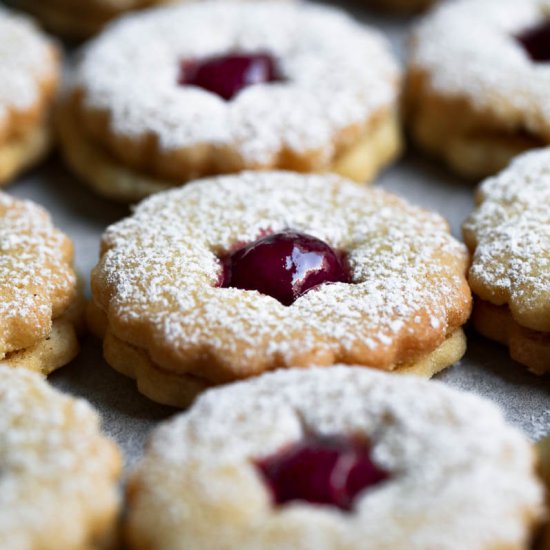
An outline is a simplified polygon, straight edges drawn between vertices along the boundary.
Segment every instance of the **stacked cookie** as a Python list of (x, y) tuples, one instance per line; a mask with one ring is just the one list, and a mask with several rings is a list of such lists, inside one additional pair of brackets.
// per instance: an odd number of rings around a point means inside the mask
[(0, 479), (0, 541), (6, 550), (35, 549), (53, 550), (84, 548), (105, 548), (113, 538), (119, 503), (117, 485), (121, 464), (120, 455), (114, 444), (100, 434), (97, 415), (86, 402), (65, 396), (53, 389), (37, 374), (24, 369), (17, 370), (2, 364), (0, 368)]
[(480, 398), (413, 377), (397, 377), (347, 365), (320, 369), (281, 371), (205, 393), (188, 413), (176, 417), (156, 431), (141, 463), (130, 478), (128, 536), (132, 549), (235, 549), (326, 548), (459, 549), (528, 548), (532, 528), (542, 512), (542, 490), (533, 470), (533, 449), (520, 433), (505, 424), (499, 411)]
[(406, 108), (412, 137), (419, 146), (431, 154), (441, 158), (460, 174), (473, 178), (485, 177), (503, 169), (513, 157), (529, 149), (550, 144), (547, 86), (547, 63), (550, 59), (548, 12), (549, 4), (546, 0), (530, 0), (519, 2), (512, 0), (459, 0), (443, 4), (427, 17), (414, 31), (407, 79)]
[(0, 33), (3, 37), (0, 55), (0, 185), (5, 184), (23, 170), (33, 165), (43, 157), (50, 148), (52, 135), (49, 112), (59, 79), (59, 53), (54, 43), (38, 31), (31, 22), (0, 7)]
[(548, 316), (549, 283), (547, 265), (550, 252), (550, 245), (547, 227), (547, 202), (550, 195), (550, 150), (547, 149), (527, 154), (517, 159), (502, 173), (484, 182), (477, 193), (478, 208), (464, 224), (464, 238), (474, 255), (469, 274), (470, 285), (477, 298), (473, 322), (476, 329), (486, 336), (509, 346), (511, 355), (515, 360), (528, 366), (533, 373), (542, 374), (550, 371), (550, 342)]
[(79, 295), (75, 273), (72, 266), (73, 254), (73, 244), (67, 236), (53, 226), (50, 216), (41, 208), (31, 202), (18, 200), (0, 192), (0, 294), (2, 298), (0, 308), (0, 362), (15, 367), (23, 366), (46, 375), (72, 360), (78, 352), (77, 333), (81, 325), (83, 309), (82, 299)]
[[(58, 123), (62, 150), (70, 167), (99, 193), (120, 200), (134, 200), (202, 176), (239, 172), (248, 169), (283, 169), (301, 172), (332, 171), (359, 181), (372, 180), (379, 170), (394, 159), (402, 146), (396, 106), (401, 75), (385, 40), (374, 30), (363, 27), (336, 9), (291, 2), (265, 2), (253, 3), (230, 1), (177, 6), (128, 17), (114, 24), (85, 50), (63, 102)], [(216, 31), (216, 40), (203, 40), (213, 27)], [(126, 73), (131, 66), (132, 78), (112, 78)], [(147, 49), (136, 46), (144, 42), (156, 46)]]
[[(477, 209), (464, 224), (464, 245), (451, 236), (447, 221), (391, 194), (364, 186), (396, 159), (402, 147), (400, 112), (401, 72), (385, 38), (336, 9), (297, 2), (197, 2), (149, 10), (119, 18), (85, 48), (72, 65), (54, 117), (66, 165), (100, 195), (126, 203), (147, 197), (128, 217), (106, 228), (98, 262), (92, 273), (87, 325), (102, 339), (105, 359), (115, 370), (136, 380), (139, 391), (156, 402), (191, 409), (157, 428), (142, 460), (130, 477), (126, 494), (125, 539), (130, 548), (149, 550), (316, 549), (527, 550), (545, 515), (546, 450), (538, 451), (493, 406), (478, 398), (426, 380), (459, 361), (467, 349), (464, 328), (474, 304), (473, 325), (480, 333), (509, 346), (512, 356), (538, 374), (548, 372), (546, 189), (550, 184), (550, 151), (531, 152), (480, 186)], [(96, 415), (85, 402), (58, 393), (43, 378), (75, 357), (84, 310), (74, 269), (72, 243), (40, 206), (0, 193), (0, 541), (7, 550), (95, 550), (112, 546), (117, 540), (119, 451), (101, 432)], [(540, 19), (550, 8), (549, 0), (529, 0), (519, 6), (511, 0), (457, 0), (434, 9), (416, 30), (405, 86), (405, 115), (413, 141), (467, 175), (493, 174), (514, 155), (546, 142), (544, 96), (547, 24)], [(0, 8), (0, 28), (8, 38), (0, 53), (0, 181), (8, 182), (46, 153), (51, 135), (51, 108), (59, 77), (59, 48), (26, 20)], [(87, 37), (120, 13), (167, 2), (88, 0), (77, 5), (68, 0), (20, 1), (21, 5), (63, 36)], [(384, 7), (418, 10), (433, 2), (393, 1)], [(491, 65), (496, 48), (502, 47), (509, 57)], [(476, 51), (487, 33), (489, 53)]]
[(360, 187), (337, 176), (306, 176), (284, 172), (247, 172), (240, 175), (201, 180), (174, 191), (159, 194), (141, 203), (132, 217), (110, 227), (104, 235), (100, 262), (92, 275), (95, 326), (104, 337), (105, 358), (115, 369), (137, 379), (139, 389), (154, 400), (185, 407), (202, 389), (279, 368), (341, 362), (355, 363), (390, 371), (431, 376), (460, 359), (466, 349), (462, 327), (470, 314), (470, 293), (465, 277), (467, 258), (465, 248), (450, 236), (446, 222), (438, 216), (412, 207), (393, 195)]

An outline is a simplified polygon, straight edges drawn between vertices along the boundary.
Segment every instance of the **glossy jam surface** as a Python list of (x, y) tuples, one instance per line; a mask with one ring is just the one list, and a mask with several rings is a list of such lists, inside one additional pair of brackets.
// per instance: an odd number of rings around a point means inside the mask
[(326, 243), (312, 236), (289, 230), (264, 237), (236, 251), (225, 260), (225, 272), (222, 286), (257, 291), (273, 297), (283, 304), (288, 306), (309, 290), (322, 284), (338, 282), (350, 282), (348, 271), (341, 256)]
[(301, 442), (294, 444), (259, 462), (257, 466), (271, 491), (274, 503), (280, 505), (293, 501), (303, 501), (315, 504), (334, 506), (346, 511), (351, 511), (357, 496), (363, 491), (388, 479), (389, 474), (373, 463), (369, 446), (358, 439), (345, 437), (323, 437), (311, 436)]
[(218, 95), (226, 100), (230, 100), (243, 89), (254, 84), (273, 82), (282, 80), (276, 63), (272, 56), (264, 53), (258, 54), (232, 54), (207, 58), (202, 60), (188, 61), (182, 63), (180, 77), (178, 81), (180, 85), (192, 85), (202, 88)]
[(517, 39), (527, 52), (532, 60), (538, 62), (550, 62), (550, 21), (546, 21), (535, 27), (526, 30), (517, 36)]

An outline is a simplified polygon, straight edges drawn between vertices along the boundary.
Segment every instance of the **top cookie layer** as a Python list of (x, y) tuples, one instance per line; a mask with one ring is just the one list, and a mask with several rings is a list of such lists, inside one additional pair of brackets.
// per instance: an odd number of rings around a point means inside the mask
[(429, 85), (437, 93), (452, 97), (466, 98), (473, 107), (506, 123), (511, 130), (522, 129), (550, 139), (550, 100), (548, 94), (550, 75), (547, 64), (533, 62), (515, 37), (523, 31), (544, 21), (550, 11), (550, 0), (489, 0), (481, 2), (477, 0), (458, 0), (444, 4), (425, 19), (416, 30), (411, 65), (413, 70), (418, 70), (427, 75)]
[(550, 331), (550, 213), (547, 208), (550, 203), (550, 148), (522, 155), (500, 174), (485, 181), (480, 187), (477, 198), (478, 207), (465, 223), (463, 229), (466, 242), (474, 252), (473, 262), (469, 276), (473, 291), (483, 299), (498, 305), (508, 304), (514, 317), (521, 325), (540, 331)]
[(52, 320), (62, 314), (72, 302), (76, 293), (76, 277), (72, 266), (73, 246), (69, 238), (54, 227), (50, 217), (46, 211), (34, 203), (14, 198), (0, 192), (0, 359), (7, 353), (29, 347), (47, 336), (51, 330)]
[[(543, 498), (540, 483), (536, 480), (532, 447), (518, 431), (506, 425), (499, 411), (488, 402), (437, 383), (406, 377), (396, 377), (358, 368), (337, 366), (325, 369), (281, 371), (205, 393), (187, 414), (180, 415), (157, 430), (133, 480), (130, 521), (137, 548), (161, 547), (166, 550), (189, 548), (213, 548), (211, 525), (216, 525), (216, 548), (268, 549), (293, 548), (303, 550), (315, 548), (356, 549), (370, 548), (400, 550), (424, 550), (431, 547), (443, 550), (486, 550), (496, 548), (526, 548), (532, 521), (540, 514)], [(312, 433), (323, 435), (360, 435), (371, 444), (373, 460), (391, 474), (389, 480), (360, 494), (351, 515), (336, 509), (295, 502), (274, 510), (268, 490), (254, 466), (254, 461), (272, 454)]]
[[(465, 248), (451, 237), (443, 218), (408, 205), (396, 197), (377, 190), (368, 190), (335, 176), (307, 176), (282, 172), (249, 172), (244, 174), (196, 181), (179, 190), (162, 193), (139, 204), (133, 216), (109, 228), (104, 236), (101, 261), (91, 277), (96, 302), (107, 313), (112, 330), (120, 339), (148, 350), (156, 364), (181, 372), (188, 372), (220, 382), (261, 372), (269, 366), (331, 364), (338, 361), (353, 362), (389, 369), (431, 351), (468, 318), (471, 297), (465, 278), (467, 259)], [(348, 255), (353, 284), (327, 284), (298, 298), (289, 308), (259, 292), (217, 287), (222, 271), (220, 258), (240, 244), (252, 242), (265, 233), (274, 233), (289, 228), (311, 234)]]
[(12, 116), (32, 109), (42, 102), (42, 92), (45, 87), (51, 86), (52, 82), (57, 80), (57, 59), (51, 42), (29, 20), (6, 9), (0, 7), (0, 35), (2, 39), (0, 43), (0, 139), (4, 132), (8, 131)]
[(69, 550), (91, 548), (113, 526), (117, 505), (117, 479), (120, 469), (120, 457), (114, 445), (100, 435), (98, 417), (84, 401), (64, 396), (55, 390), (37, 374), (0, 366), (0, 510), (0, 538), (3, 550)]
[[(231, 149), (250, 166), (272, 166), (280, 154), (308, 153), (317, 157), (320, 166), (333, 156), (336, 141), (347, 138), (340, 133), (353, 126), (366, 127), (372, 116), (395, 103), (399, 73), (385, 41), (379, 33), (362, 27), (340, 11), (330, 8), (290, 2), (198, 2), (132, 15), (113, 25), (87, 49), (75, 75), (75, 85), (83, 91), (83, 104), (86, 111), (106, 113), (110, 132), (125, 139), (110, 139), (109, 145), (117, 155), (125, 159), (129, 143), (136, 147), (154, 147), (169, 152), (202, 145)], [(279, 63), (285, 81), (248, 87), (229, 102), (198, 87), (177, 85), (183, 61), (236, 52), (270, 52)], [(89, 123), (87, 129), (93, 133), (103, 130), (102, 124)]]

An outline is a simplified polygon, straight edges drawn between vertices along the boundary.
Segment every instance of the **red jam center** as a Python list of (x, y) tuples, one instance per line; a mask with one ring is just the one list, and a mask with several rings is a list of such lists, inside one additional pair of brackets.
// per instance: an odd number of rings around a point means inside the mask
[(305, 501), (310, 503), (335, 506), (346, 511), (352, 510), (355, 499), (364, 490), (388, 479), (389, 474), (374, 464), (371, 458), (369, 446), (357, 439), (345, 437), (310, 437), (305, 440), (282, 450), (278, 453), (261, 461), (257, 465), (272, 493), (274, 502), (279, 505), (293, 501)]
[(324, 242), (310, 235), (288, 230), (283, 232), (267, 236), (236, 251), (226, 259), (224, 278), (221, 286), (237, 288), (245, 290), (255, 290), (273, 297), (286, 306), (290, 305), (299, 297), (311, 289), (325, 283), (350, 282), (349, 274), (340, 255)]
[(535, 27), (529, 29), (517, 36), (517, 40), (520, 42), (527, 52), (532, 60), (538, 62), (546, 62), (550, 61), (550, 21), (547, 21)]
[(178, 82), (182, 85), (191, 85), (203, 88), (220, 96), (226, 100), (230, 100), (243, 89), (254, 84), (273, 82), (282, 80), (275, 60), (268, 54), (232, 54), (207, 58), (202, 60), (187, 61), (182, 64), (180, 76)]

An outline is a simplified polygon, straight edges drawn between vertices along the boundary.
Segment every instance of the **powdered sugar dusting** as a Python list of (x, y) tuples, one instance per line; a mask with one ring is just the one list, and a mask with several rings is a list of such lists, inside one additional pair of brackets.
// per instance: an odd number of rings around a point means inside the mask
[(464, 224), (465, 237), (475, 250), (470, 277), (484, 294), (493, 295), (499, 304), (509, 302), (515, 313), (550, 311), (550, 213), (547, 206), (550, 202), (550, 149), (543, 149), (523, 155), (513, 162), (510, 167), (495, 177), (488, 179), (482, 184), (479, 192), (481, 204)]
[(72, 257), (72, 246), (65, 235), (54, 227), (49, 216), (42, 208), (31, 202), (17, 199), (0, 192), (0, 359), (8, 352), (30, 346), (48, 335), (51, 328), (52, 316), (61, 314), (70, 304), (75, 294), (76, 278), (71, 265)]
[[(111, 443), (100, 437), (97, 416), (83, 400), (76, 400), (59, 393), (37, 374), (0, 366), (0, 510), (0, 538), (3, 548), (16, 550), (27, 548), (85, 548), (98, 522), (114, 511), (116, 500), (116, 477), (119, 467), (119, 459)], [(41, 544), (45, 537), (48, 545)]]
[[(284, 149), (303, 153), (314, 149), (330, 160), (336, 133), (351, 125), (365, 125), (379, 109), (395, 105), (399, 75), (397, 67), (382, 36), (361, 26), (337, 9), (291, 2), (204, 2), (157, 9), (127, 17), (112, 26), (88, 48), (75, 74), (76, 84), (84, 89), (86, 107), (109, 112), (112, 132), (137, 140), (153, 134), (161, 148), (168, 151), (199, 144), (234, 147), (250, 163), (269, 163)], [(285, 82), (257, 85), (244, 90), (230, 102), (200, 88), (178, 85), (178, 77), (182, 61), (227, 53), (232, 51), (271, 52), (279, 62)]]
[(530, 427), (530, 432), (534, 440), (538, 441), (544, 438), (550, 434), (550, 409), (548, 409), (537, 415), (532, 414), (528, 423), (529, 429)]
[(2, 39), (0, 43), (0, 124), (4, 122), (10, 110), (23, 110), (30, 107), (38, 100), (39, 88), (42, 79), (51, 74), (53, 67), (53, 62), (50, 51), (51, 44), (29, 20), (4, 8), (0, 7), (0, 35)]
[[(401, 346), (411, 339), (419, 349), (432, 350), (468, 316), (470, 298), (464, 276), (467, 258), (464, 247), (449, 235), (446, 223), (440, 216), (417, 209), (382, 191), (369, 190), (335, 176), (306, 176), (281, 172), (250, 172), (239, 175), (197, 181), (182, 189), (161, 193), (139, 204), (133, 216), (108, 228), (103, 240), (104, 253), (91, 281), (96, 299), (109, 316), (113, 329), (134, 345), (147, 348), (161, 365), (167, 365), (166, 354), (184, 354), (208, 348), (219, 360), (238, 365), (249, 374), (259, 367), (258, 356), (267, 362), (291, 364), (307, 353), (316, 353), (319, 361), (330, 361), (335, 355), (351, 361), (355, 354), (367, 356), (372, 365), (387, 368), (404, 356)], [(264, 232), (275, 232), (288, 228), (308, 233), (347, 253), (354, 284), (328, 284), (304, 295), (287, 308), (268, 295), (231, 288), (216, 288), (222, 268), (218, 258), (240, 243), (252, 242)], [(147, 340), (141, 331), (134, 334), (132, 327), (147, 327)]]
[[(330, 541), (330, 547), (355, 549), (366, 547), (396, 549), (484, 550), (489, 547), (526, 547), (530, 532), (529, 521), (540, 514), (543, 500), (542, 489), (535, 476), (532, 449), (522, 434), (506, 424), (496, 406), (473, 395), (462, 393), (437, 383), (406, 377), (395, 377), (359, 368), (338, 366), (332, 368), (281, 371), (203, 394), (188, 414), (181, 414), (157, 430), (135, 477), (139, 489), (132, 504), (130, 520), (138, 535), (165, 549), (206, 546), (213, 532), (205, 527), (203, 518), (216, 518), (217, 548), (296, 548), (303, 550), (316, 547), (317, 540)], [(318, 507), (298, 502), (273, 510), (268, 491), (254, 467), (254, 461), (274, 453), (311, 432), (330, 435), (361, 434), (372, 444), (374, 461), (392, 474), (389, 481), (360, 494), (355, 513), (348, 515), (329, 507)]]
[(452, 96), (463, 96), (478, 109), (486, 111), (505, 121), (511, 129), (519, 128), (550, 137), (550, 102), (548, 94), (550, 83), (550, 70), (545, 63), (533, 63), (515, 36), (526, 29), (543, 21), (550, 13), (550, 0), (545, 0), (459, 0), (443, 4), (424, 20), (417, 29), (411, 62), (412, 66), (428, 73), (430, 85), (438, 92)]

